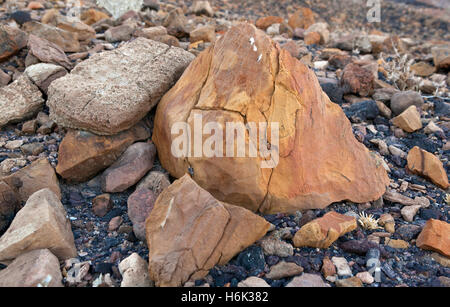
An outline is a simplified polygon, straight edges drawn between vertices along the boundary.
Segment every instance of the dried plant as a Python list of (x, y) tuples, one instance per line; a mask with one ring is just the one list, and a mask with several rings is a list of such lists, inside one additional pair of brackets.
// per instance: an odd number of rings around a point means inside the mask
[(380, 53), (380, 59), (381, 65), (387, 73), (386, 79), (392, 82), (398, 89), (403, 91), (408, 89), (418, 91), (419, 85), (420, 80), (415, 77), (414, 73), (411, 69), (411, 65), (414, 63), (415, 59), (410, 59), (408, 54), (400, 55), (394, 47), (395, 55), (390, 56), (390, 61), (387, 61), (387, 57), (382, 53)]
[(367, 230), (370, 230), (383, 229), (383, 228), (379, 226), (378, 222), (379, 220), (374, 218), (372, 214), (368, 215), (367, 215), (363, 212), (358, 215), (360, 216), (358, 220), (358, 221), (361, 226), (362, 227)]
[(448, 206), (449, 204), (450, 206), (450, 194), (446, 194), (445, 200)]

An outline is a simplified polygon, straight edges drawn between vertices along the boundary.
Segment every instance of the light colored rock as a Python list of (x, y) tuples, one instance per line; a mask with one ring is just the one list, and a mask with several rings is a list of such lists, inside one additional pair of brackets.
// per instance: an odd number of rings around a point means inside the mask
[(424, 132), (427, 134), (432, 134), (438, 132), (444, 134), (444, 131), (432, 121), (431, 120), (425, 128), (424, 127)]
[(336, 286), (339, 287), (363, 287), (362, 281), (357, 277), (355, 276), (356, 277), (352, 277), (345, 279), (340, 279), (335, 281)]
[(144, 0), (129, 0), (125, 1), (119, 0), (97, 0), (97, 5), (100, 7), (104, 8), (112, 15), (114, 19), (117, 19), (127, 12), (132, 10), (138, 12), (141, 10)]
[(264, 254), (269, 255), (275, 255), (281, 257), (286, 257), (293, 256), (294, 252), (293, 246), (290, 244), (281, 240), (269, 236), (264, 238), (259, 242), (263, 250)]
[(434, 155), (416, 146), (410, 150), (407, 157), (407, 165), (408, 169), (417, 174), (430, 179), (433, 183), (446, 190), (449, 186), (448, 177), (444, 168), (441, 161)]
[(343, 215), (332, 211), (319, 218), (312, 221), (303, 226), (295, 235), (293, 240), (294, 246), (299, 247), (307, 246), (321, 248), (327, 248), (342, 235), (357, 228), (357, 223), (354, 217)]
[(356, 274), (356, 277), (360, 279), (363, 283), (368, 284), (372, 284), (374, 281), (373, 275), (366, 271), (364, 272), (360, 272)]
[(252, 276), (238, 283), (237, 287), (253, 287), (251, 288), (258, 287), (270, 287), (270, 286), (266, 281), (261, 278), (255, 277), (256, 276)]
[(271, 279), (276, 280), (301, 274), (303, 272), (303, 268), (294, 263), (282, 261), (271, 267), (271, 269), (269, 273), (267, 273), (265, 277)]
[(401, 213), (403, 217), (404, 220), (408, 222), (412, 222), (413, 221), (415, 216), (420, 209), (422, 207), (419, 205), (414, 205), (412, 206), (406, 206), (401, 209)]
[(214, 15), (214, 11), (211, 6), (209, 2), (210, 1), (205, 1), (195, 0), (190, 9), (191, 12), (197, 15), (205, 15), (211, 17), (215, 16)]
[(16, 258), (6, 269), (0, 271), (0, 287), (63, 287), (62, 280), (62, 275), (60, 269), (58, 258), (47, 249), (37, 249), (24, 253)]
[(331, 287), (330, 285), (323, 281), (323, 280), (320, 275), (314, 274), (305, 273), (300, 276), (295, 278), (285, 286), (288, 287)]
[(406, 241), (399, 239), (398, 240), (394, 239), (386, 238), (385, 245), (392, 247), (390, 248), (399, 249), (405, 249), (409, 248), (409, 243), (406, 242)]
[(48, 87), (53, 81), (67, 74), (67, 72), (65, 68), (61, 66), (52, 64), (43, 63), (39, 63), (28, 67), (25, 71), (25, 73), (33, 82), (36, 85), (43, 91), (47, 94)]
[(331, 260), (335, 266), (336, 267), (338, 276), (353, 276), (351, 269), (347, 261), (344, 257), (337, 257), (335, 256), (331, 258)]
[(305, 7), (301, 7), (300, 9), (296, 11), (293, 15), (290, 16), (288, 24), (292, 29), (301, 28), (306, 30), (307, 29), (312, 25), (315, 23), (314, 12), (310, 9)]
[(416, 106), (410, 106), (410, 107), (396, 117), (392, 119), (392, 123), (396, 126), (407, 132), (413, 132), (422, 128), (422, 123), (420, 118), (420, 114), (417, 109)]
[(450, 268), (450, 258), (448, 257), (446, 257), (437, 253), (434, 253), (430, 256), (441, 265), (445, 267)]
[(328, 44), (328, 43), (330, 39), (330, 34), (328, 28), (328, 24), (323, 22), (319, 22), (319, 23), (312, 24), (312, 25), (308, 27), (304, 34), (306, 36), (310, 33), (315, 32), (319, 34), (320, 36), (320, 44), (324, 44), (322, 45)]
[[(217, 199), (267, 214), (277, 212), (294, 212), (300, 209), (322, 208), (334, 202), (345, 199), (360, 203), (377, 199), (384, 193), (388, 178), (383, 167), (353, 135), (350, 123), (339, 106), (332, 103), (322, 91), (313, 72), (276, 45), (261, 31), (249, 24), (242, 23), (232, 28), (212, 47), (201, 53), (186, 71), (174, 87), (166, 94), (158, 105), (153, 137), (162, 165), (173, 177), (180, 178), (192, 167), (194, 180)], [(187, 122), (193, 131), (194, 118), (202, 115), (204, 125), (210, 121), (216, 121), (224, 127), (226, 122), (241, 123), (247, 122), (262, 123), (269, 121), (280, 124), (279, 164), (273, 169), (261, 168), (262, 158), (248, 156), (241, 158), (203, 157), (195, 158), (192, 151), (190, 157), (173, 157), (171, 145), (176, 137), (170, 133), (174, 123)], [(342, 156), (334, 153), (343, 152)], [(258, 51), (253, 52), (255, 45)], [(255, 42), (252, 46), (252, 36)]]
[(180, 48), (170, 47), (164, 44), (143, 38), (138, 38), (115, 50), (96, 54), (79, 64), (67, 75), (53, 82), (49, 88), (49, 97), (47, 103), (50, 108), (50, 117), (58, 124), (67, 127), (87, 130), (102, 135), (113, 135), (130, 128), (142, 119), (152, 107), (156, 105), (161, 97), (181, 75), (194, 56)]
[(450, 224), (444, 221), (429, 219), (416, 240), (416, 244), (419, 248), (427, 250), (432, 250), (437, 252), (447, 257), (450, 257)]
[(21, 201), (25, 202), (36, 192), (42, 189), (48, 188), (61, 200), (61, 193), (58, 179), (54, 170), (46, 158), (41, 158), (11, 175), (2, 179), (11, 186), (14, 186), (19, 183), (18, 191)]
[(148, 275), (148, 266), (147, 262), (136, 253), (134, 253), (128, 257), (120, 262), (119, 267), (119, 271), (123, 278), (121, 283), (121, 287), (149, 287), (154, 286)]
[[(216, 265), (224, 265), (238, 253), (264, 236), (269, 228), (269, 224), (262, 218), (245, 209), (217, 201), (209, 193), (198, 186), (189, 176), (185, 175), (161, 193), (155, 205), (146, 221), (146, 233), (149, 250), (149, 268), (150, 278), (155, 281), (156, 286), (180, 286), (190, 280), (194, 280), (205, 277), (209, 270)], [(252, 225), (251, 229), (247, 225)]]
[(61, 260), (72, 258), (77, 256), (73, 235), (70, 224), (63, 206), (57, 196), (50, 189), (43, 189), (30, 196), (26, 204), (17, 214), (9, 228), (0, 239), (0, 263), (6, 263), (10, 262), (25, 252), (40, 249), (48, 249)]
[(37, 86), (32, 83), (26, 75), (22, 75), (15, 81), (7, 86), (1, 87), (0, 90), (0, 111), (0, 128), (10, 123), (16, 123), (32, 117), (37, 114), (41, 107), (43, 106), (44, 102), (42, 95)]

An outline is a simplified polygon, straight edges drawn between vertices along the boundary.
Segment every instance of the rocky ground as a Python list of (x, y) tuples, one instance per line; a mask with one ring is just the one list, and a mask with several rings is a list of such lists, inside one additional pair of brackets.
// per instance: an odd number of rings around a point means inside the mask
[[(450, 113), (450, 55), (449, 8), (445, 1), (382, 1), (381, 23), (368, 23), (366, 1), (272, 1), (145, 1), (141, 11), (106, 9), (91, 1), (50, 1), (5, 1), (0, 1), (0, 223), (0, 286), (194, 286), (225, 287), (248, 286), (336, 286), (395, 287), (450, 286), (450, 219), (448, 190)], [(184, 112), (212, 110), (219, 115), (249, 112), (231, 104), (240, 89), (263, 105), (268, 97), (273, 97), (275, 111), (260, 111), (265, 116), (276, 116), (281, 108), (282, 120), (289, 128), (303, 109), (292, 109), (296, 102), (311, 110), (311, 129), (306, 115), (301, 122), (304, 142), (295, 143), (306, 166), (316, 165), (304, 171), (298, 159), (272, 174), (265, 187), (242, 179), (240, 173), (263, 180), (266, 175), (238, 163), (221, 166), (190, 161), (189, 167), (170, 157), (170, 139), (165, 129)], [(290, 199), (300, 184), (306, 195), (325, 194), (318, 198), (304, 195), (303, 202)], [(336, 117), (316, 111), (317, 104), (336, 111)], [(216, 106), (208, 97), (230, 97)], [(228, 74), (220, 75), (221, 65), (227, 65)], [(326, 93), (334, 105), (320, 95), (320, 88)], [(299, 135), (295, 124), (288, 137)], [(243, 41), (240, 33), (255, 33)], [(282, 76), (299, 82), (299, 89)], [(343, 178), (330, 175), (336, 168)], [(241, 52), (235, 64), (232, 52)], [(245, 52), (247, 43), (257, 50)], [(283, 67), (273, 73), (271, 64)], [(346, 146), (333, 141), (342, 137)], [(256, 213), (227, 204), (241, 205)], [(245, 23), (255, 24), (261, 32)], [(268, 183), (278, 184), (274, 191)], [(292, 189), (282, 194), (284, 186)]]

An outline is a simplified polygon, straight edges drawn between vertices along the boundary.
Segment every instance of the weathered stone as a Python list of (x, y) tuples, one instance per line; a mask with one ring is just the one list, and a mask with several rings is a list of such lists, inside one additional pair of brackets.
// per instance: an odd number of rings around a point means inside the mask
[(260, 241), (260, 244), (264, 252), (264, 254), (269, 255), (275, 255), (279, 257), (286, 257), (293, 256), (294, 252), (293, 247), (292, 245), (288, 243), (283, 241), (269, 236), (264, 238)]
[(84, 11), (81, 15), (81, 21), (88, 25), (92, 25), (104, 19), (108, 19), (110, 17), (105, 13), (94, 9), (90, 9), (86, 11)]
[(47, 20), (47, 24), (53, 25), (58, 28), (69, 32), (76, 33), (79, 41), (87, 41), (95, 38), (96, 31), (90, 26), (82, 22), (75, 19), (72, 19), (66, 16), (59, 14), (54, 14), (51, 19)]
[(15, 54), (19, 51), (26, 46), (28, 37), (26, 33), (17, 28), (10, 27), (5, 25), (0, 25), (0, 62)]
[(363, 287), (362, 281), (357, 277), (356, 276), (350, 278), (344, 279), (335, 280), (337, 281), (335, 283), (337, 287)]
[(11, 175), (2, 179), (10, 186), (18, 186), (18, 191), (21, 201), (26, 202), (32, 194), (42, 189), (48, 188), (61, 200), (61, 193), (58, 179), (54, 170), (46, 158), (42, 158), (35, 161), (31, 164), (23, 168)]
[(34, 116), (44, 104), (44, 101), (42, 95), (37, 86), (32, 83), (27, 76), (21, 75), (17, 80), (7, 86), (0, 88), (0, 110), (3, 110), (0, 114), (0, 127), (1, 127), (10, 123), (14, 123), (19, 122)]
[(123, 218), (121, 216), (117, 216), (113, 218), (112, 218), (109, 223), (108, 226), (108, 231), (111, 232), (115, 231), (119, 228), (123, 221)]
[(92, 204), (92, 210), (96, 216), (103, 217), (113, 208), (113, 203), (109, 194), (101, 194), (93, 199)]
[(113, 163), (109, 168), (105, 170), (101, 177), (102, 190), (105, 192), (112, 193), (122, 192), (135, 184), (152, 168), (156, 154), (156, 147), (151, 143), (138, 142), (129, 147), (118, 160)]
[(31, 54), (35, 57), (40, 61), (44, 63), (49, 63), (59, 65), (69, 70), (72, 69), (72, 65), (70, 61), (62, 49), (57, 45), (43, 38), (38, 37), (34, 35), (29, 36), (28, 44), (29, 54)]
[(187, 37), (189, 34), (189, 30), (187, 26), (187, 20), (182, 9), (180, 8), (179, 8), (171, 10), (164, 20), (162, 25), (166, 28), (169, 34), (179, 38)]
[(252, 287), (250, 288), (270, 287), (270, 286), (266, 281), (261, 278), (254, 276), (252, 276), (238, 283), (237, 287)]
[(437, 253), (434, 253), (431, 255), (433, 259), (441, 265), (447, 268), (450, 268), (450, 258), (448, 257), (446, 257)]
[(357, 94), (363, 97), (368, 96), (373, 92), (374, 86), (374, 78), (372, 73), (368, 70), (354, 63), (349, 63), (344, 69), (341, 79), (341, 85), (345, 93), (352, 93)]
[(450, 46), (448, 45), (444, 45), (440, 46), (436, 46), (431, 49), (431, 53), (432, 53), (435, 66), (439, 69), (447, 69), (447, 71), (450, 67)]
[(327, 257), (326, 257), (323, 259), (321, 271), (324, 277), (326, 278), (337, 274), (336, 268), (332, 261)]
[(373, 276), (369, 272), (365, 271), (367, 272), (360, 272), (356, 274), (356, 277), (360, 279), (363, 283), (367, 284), (371, 284), (375, 281)]
[(305, 39), (305, 44), (306, 42), (306, 37), (307, 37), (309, 33), (318, 33), (320, 37), (319, 43), (323, 45), (327, 44), (329, 41), (330, 34), (328, 30), (328, 24), (323, 22), (321, 22), (310, 25), (304, 33)]
[(70, 32), (48, 25), (40, 23), (35, 21), (31, 21), (24, 25), (24, 30), (29, 33), (41, 38), (45, 39), (59, 46), (65, 52), (79, 52), (80, 46), (78, 39), (78, 35), (76, 33)]
[(337, 257), (333, 256), (331, 260), (335, 266), (337, 270), (337, 274), (340, 276), (351, 276), (353, 275), (350, 267), (347, 261), (344, 257)]
[(166, 28), (162, 26), (154, 26), (156, 27), (151, 27), (147, 28), (139, 29), (133, 34), (138, 37), (142, 37), (153, 40), (159, 41), (158, 39), (159, 37), (167, 35), (168, 33)]
[(152, 171), (147, 175), (139, 182), (137, 186), (136, 191), (142, 188), (151, 190), (155, 193), (156, 197), (165, 189), (170, 186), (170, 182), (167, 174), (157, 171)]
[(26, 252), (38, 249), (48, 249), (61, 260), (72, 258), (77, 255), (72, 232), (69, 220), (63, 206), (55, 193), (48, 189), (43, 189), (30, 196), (25, 206), (18, 212), (11, 225), (6, 232), (0, 239), (0, 262), (4, 263), (8, 263), (16, 258), (20, 255)]
[(420, 119), (420, 114), (418, 111), (416, 106), (410, 106), (410, 107), (396, 117), (392, 119), (392, 123), (396, 126), (407, 132), (413, 132), (422, 128), (422, 123)]
[(55, 80), (67, 74), (67, 72), (62, 66), (52, 64), (40, 63), (41, 64), (36, 64), (28, 67), (25, 71), (25, 73), (33, 82), (36, 85), (45, 93), (47, 93), (48, 88), (51, 83)]
[(415, 216), (421, 207), (420, 205), (414, 205), (412, 206), (406, 206), (401, 209), (401, 213), (405, 221), (410, 222), (412, 222), (413, 221)]
[(216, 38), (215, 31), (215, 26), (202, 26), (190, 32), (190, 42), (193, 43), (200, 41), (207, 42), (211, 42), (211, 43), (215, 42)]
[(408, 169), (414, 173), (430, 179), (433, 183), (446, 190), (449, 186), (447, 173), (443, 167), (442, 162), (434, 155), (416, 146), (410, 150), (407, 157), (407, 163)]
[(127, 207), (128, 205), (128, 215), (133, 225), (133, 231), (136, 237), (140, 240), (146, 242), (145, 231), (145, 221), (153, 208), (155, 203), (158, 196), (155, 192), (149, 189), (145, 188), (137, 188), (135, 192), (128, 197)]
[[(179, 286), (190, 280), (194, 280), (204, 277), (213, 266), (226, 264), (232, 257), (264, 236), (270, 225), (262, 218), (245, 209), (220, 202), (213, 198), (211, 194), (201, 188), (186, 174), (161, 193), (154, 207), (146, 221), (146, 233), (149, 250), (149, 266), (150, 278), (155, 281), (157, 286)], [(248, 225), (253, 225), (249, 229)]]
[(299, 28), (308, 29), (311, 25), (315, 23), (314, 13), (313, 13), (311, 9), (304, 7), (303, 7), (298, 10), (289, 18), (289, 23), (288, 21), (289, 26), (293, 29)]
[(303, 268), (294, 263), (281, 261), (277, 264), (273, 266), (272, 265), (270, 272), (264, 277), (271, 279), (276, 280), (301, 274), (303, 272)]
[(296, 247), (301, 247), (305, 246), (321, 248), (327, 248), (342, 235), (357, 228), (356, 218), (340, 214), (333, 211), (326, 214), (322, 217), (314, 220), (303, 226), (294, 236), (293, 242)]
[(111, 43), (130, 40), (135, 30), (133, 27), (127, 24), (125, 24), (118, 26), (109, 28), (105, 33), (105, 39), (109, 42)]
[(58, 258), (47, 249), (37, 249), (25, 253), (19, 256), (5, 269), (0, 272), (0, 287), (63, 287), (62, 280), (62, 275), (60, 270)]
[(139, 38), (115, 50), (96, 54), (76, 66), (68, 75), (53, 82), (49, 88), (49, 98), (47, 103), (50, 108), (50, 115), (53, 120), (62, 126), (87, 130), (101, 135), (112, 135), (130, 128), (146, 115), (178, 78), (189, 63), (193, 59), (193, 55), (181, 49), (169, 47), (163, 44), (143, 38)]
[(410, 69), (415, 73), (415, 75), (423, 77), (427, 77), (431, 75), (435, 72), (436, 68), (431, 65), (425, 62), (420, 62), (413, 64)]
[(417, 239), (416, 244), (419, 248), (427, 250), (432, 250), (437, 252), (447, 257), (450, 257), (450, 224), (444, 221), (437, 220), (433, 219), (429, 219), (422, 230)]
[(330, 285), (323, 281), (323, 280), (320, 275), (305, 273), (298, 277), (295, 277), (288, 285), (287, 283), (286, 287), (316, 287), (331, 287)]
[(119, 263), (119, 271), (122, 277), (121, 287), (151, 287), (153, 282), (149, 279), (148, 272), (148, 265), (146, 261), (140, 257), (137, 253), (134, 253)]
[(58, 164), (55, 171), (64, 178), (71, 181), (83, 182), (88, 180), (114, 163), (130, 145), (137, 141), (145, 140), (150, 136), (148, 131), (144, 125), (140, 123), (128, 130), (113, 136), (98, 136), (88, 132), (71, 130), (65, 136), (59, 147), (58, 158)]
[[(216, 44), (199, 55), (176, 84), (163, 98), (158, 106), (153, 137), (162, 165), (173, 177), (180, 178), (191, 168), (194, 180), (220, 200), (265, 213), (283, 212), (325, 207), (333, 202), (346, 199), (356, 202), (365, 202), (377, 199), (384, 193), (388, 178), (382, 166), (377, 164), (366, 148), (354, 138), (350, 124), (339, 106), (332, 104), (322, 91), (314, 73), (272, 42), (269, 37), (252, 25), (243, 23), (229, 30)], [(264, 158), (247, 156), (237, 158), (227, 157), (194, 157), (193, 152), (188, 152), (188, 157), (175, 157), (172, 153), (172, 146), (175, 136), (170, 133), (174, 123), (187, 122), (192, 132), (195, 119), (201, 116), (203, 120), (202, 125), (210, 121), (218, 122), (223, 128), (228, 123), (244, 124), (244, 117), (250, 123), (279, 123), (280, 131), (279, 162), (274, 169), (261, 168)], [(318, 138), (317, 131), (327, 131)], [(251, 146), (250, 140), (246, 139), (244, 144)], [(254, 46), (258, 47), (258, 52), (254, 52)], [(334, 154), (343, 151), (342, 155)]]
[(274, 16), (269, 16), (265, 17), (262, 17), (257, 20), (255, 24), (257, 28), (264, 30), (264, 31), (269, 27), (274, 24), (279, 24), (283, 23), (284, 19), (282, 17)]
[(404, 92), (397, 92), (392, 95), (390, 104), (390, 108), (393, 112), (395, 115), (399, 115), (413, 105), (419, 108), (421, 108), (424, 103), (423, 99), (419, 93), (414, 91), (406, 91)]
[(310, 45), (319, 44), (321, 40), (320, 34), (317, 32), (310, 32), (306, 34), (305, 35), (304, 41), (306, 45)]
[(387, 238), (386, 237), (385, 244), (386, 245), (392, 248), (397, 249), (405, 249), (409, 248), (409, 244), (406, 241), (398, 239), (399, 240)]

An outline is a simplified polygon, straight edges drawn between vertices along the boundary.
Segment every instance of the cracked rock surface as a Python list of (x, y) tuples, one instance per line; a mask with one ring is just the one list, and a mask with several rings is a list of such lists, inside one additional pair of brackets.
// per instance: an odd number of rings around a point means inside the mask
[(70, 74), (53, 82), (49, 88), (48, 105), (50, 109), (50, 117), (58, 124), (65, 127), (87, 130), (100, 135), (112, 135), (128, 129), (145, 116), (179, 77), (186, 67), (194, 59), (193, 55), (181, 49), (143, 38), (139, 38), (115, 50), (95, 55), (75, 67)]
[[(256, 211), (266, 213), (287, 212), (315, 208), (323, 208), (336, 201), (349, 200), (358, 203), (377, 200), (384, 193), (388, 180), (385, 170), (375, 160), (366, 148), (354, 138), (350, 123), (339, 106), (331, 102), (321, 88), (314, 73), (271, 40), (261, 31), (249, 24), (243, 23), (230, 29), (216, 44), (205, 51), (192, 63), (177, 83), (162, 99), (158, 106), (153, 139), (158, 149), (162, 165), (177, 179), (193, 168), (194, 180), (218, 199)], [(176, 136), (171, 134), (171, 127), (178, 122), (187, 122), (194, 132), (194, 119), (202, 115), (203, 125), (211, 121), (220, 122), (226, 136), (225, 123), (279, 123), (279, 164), (273, 169), (261, 167), (262, 158), (247, 156), (238, 158), (194, 157), (194, 152), (187, 158), (176, 158), (171, 153), (171, 145)], [(247, 131), (245, 148), (249, 147), (249, 136)], [(203, 144), (210, 135), (204, 135)]]

